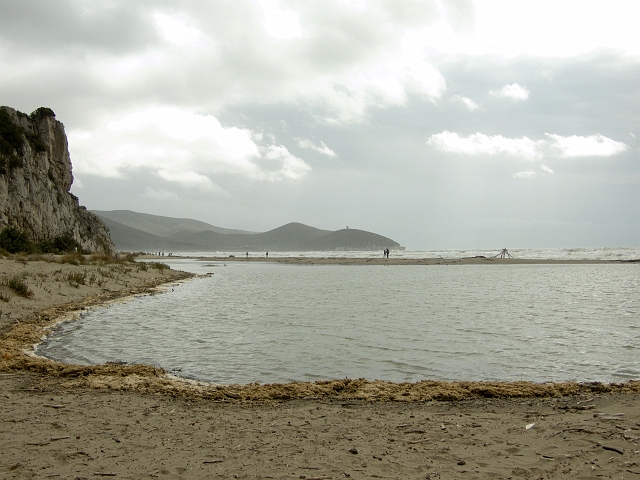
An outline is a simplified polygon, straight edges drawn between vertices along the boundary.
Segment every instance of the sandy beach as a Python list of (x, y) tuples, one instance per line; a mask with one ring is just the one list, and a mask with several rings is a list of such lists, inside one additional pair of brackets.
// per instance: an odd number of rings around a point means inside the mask
[(0, 447), (0, 477), (5, 478), (257, 478), (613, 478), (640, 478), (640, 381), (623, 384), (431, 382), (401, 384), (353, 379), (276, 385), (213, 385), (178, 379), (152, 366), (111, 364), (92, 366), (66, 365), (28, 354), (30, 349), (60, 319), (76, 317), (82, 310), (141, 294), (161, 294), (163, 287), (191, 278), (192, 274), (128, 263), (75, 265), (22, 259), (0, 259), (0, 280), (20, 276), (33, 293), (30, 298), (21, 297), (5, 286), (0, 287), (0, 294), (11, 299), (0, 303)]

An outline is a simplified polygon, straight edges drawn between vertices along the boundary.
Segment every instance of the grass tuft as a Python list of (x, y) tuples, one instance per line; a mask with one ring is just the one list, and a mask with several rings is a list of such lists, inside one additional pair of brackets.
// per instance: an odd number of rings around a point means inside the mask
[(4, 279), (1, 284), (7, 287), (15, 292), (16, 294), (25, 298), (32, 298), (35, 292), (31, 291), (23, 278), (18, 276), (13, 277)]
[(164, 272), (165, 270), (170, 269), (169, 265), (165, 264), (166, 263), (154, 262), (149, 262), (147, 265), (151, 268), (153, 268), (159, 270), (160, 272)]
[(87, 274), (86, 272), (82, 273), (78, 272), (70, 272), (63, 276), (63, 280), (67, 282), (71, 286), (77, 288), (81, 285), (86, 285)]

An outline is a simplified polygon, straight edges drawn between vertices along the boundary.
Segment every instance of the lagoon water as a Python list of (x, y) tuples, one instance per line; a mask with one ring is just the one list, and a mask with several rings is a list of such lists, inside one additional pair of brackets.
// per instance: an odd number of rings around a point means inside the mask
[(593, 381), (616, 382), (640, 378), (640, 264), (568, 265), (351, 266), (205, 262), (166, 259), (175, 268), (214, 275), (181, 284), (166, 292), (88, 311), (80, 320), (62, 324), (37, 353), (66, 362), (88, 364), (110, 361), (155, 364), (184, 377), (225, 384), (229, 383), (309, 381), (347, 377), (415, 382), (424, 379), (465, 380)]

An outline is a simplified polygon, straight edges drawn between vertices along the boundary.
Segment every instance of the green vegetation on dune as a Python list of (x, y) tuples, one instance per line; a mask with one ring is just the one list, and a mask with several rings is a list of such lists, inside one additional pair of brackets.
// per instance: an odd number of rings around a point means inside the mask
[(25, 298), (32, 298), (34, 294), (32, 290), (28, 286), (25, 281), (23, 277), (19, 276), (13, 276), (15, 277), (5, 278), (0, 282), (0, 286), (4, 286), (8, 288), (18, 295)]

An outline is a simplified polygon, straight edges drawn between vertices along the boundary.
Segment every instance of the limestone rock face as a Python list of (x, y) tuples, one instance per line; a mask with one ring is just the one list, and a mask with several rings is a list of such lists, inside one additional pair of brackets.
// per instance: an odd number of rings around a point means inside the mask
[(69, 192), (73, 181), (72, 168), (63, 124), (56, 120), (51, 109), (41, 108), (29, 115), (17, 111), (4, 105), (0, 110), (0, 230), (8, 226), (15, 227), (25, 232), (36, 242), (70, 234), (85, 250), (115, 255), (116, 249), (102, 220), (79, 204), (78, 198)]

